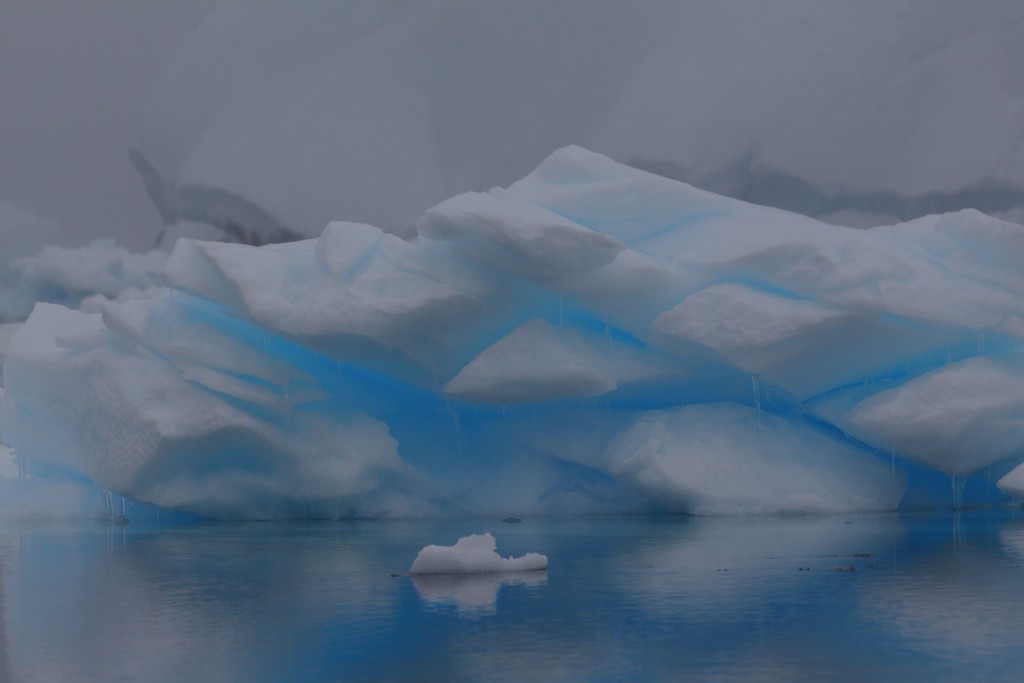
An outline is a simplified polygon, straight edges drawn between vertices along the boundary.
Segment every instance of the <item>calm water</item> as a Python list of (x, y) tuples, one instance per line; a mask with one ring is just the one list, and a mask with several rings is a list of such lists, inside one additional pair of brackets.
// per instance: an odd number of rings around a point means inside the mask
[[(1024, 515), (1006, 511), (978, 511), (959, 514), (715, 520), (678, 518), (527, 519), (513, 526), (493, 520), (204, 525), (148, 530), (129, 526), (16, 526), (0, 532), (3, 629), (0, 635), (0, 681), (20, 682), (121, 681), (654, 681), (1018, 681), (1024, 666)], [(502, 555), (541, 551), (551, 558), (547, 575), (419, 579), (400, 576), (425, 543), (452, 544), (461, 534), (494, 532)]]

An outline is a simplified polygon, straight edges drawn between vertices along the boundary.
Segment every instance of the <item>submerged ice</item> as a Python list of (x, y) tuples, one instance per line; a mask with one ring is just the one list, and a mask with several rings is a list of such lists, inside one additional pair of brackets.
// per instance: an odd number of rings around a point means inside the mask
[(34, 477), (86, 477), (100, 487), (159, 507), (214, 517), (257, 518), (672, 511), (706, 515), (887, 510), (903, 505), (950, 504), (949, 477), (969, 478), (965, 502), (999, 502), (1024, 491), (1019, 465), (1024, 451), (1024, 227), (968, 210), (870, 230), (855, 230), (721, 197), (570, 146), (509, 188), (456, 196), (425, 212), (412, 242), (359, 223), (330, 223), (318, 239), (258, 247), (181, 239), (163, 269), (166, 291), (154, 298), (96, 304), (97, 314), (41, 303), (10, 343), (4, 369), (2, 434)]

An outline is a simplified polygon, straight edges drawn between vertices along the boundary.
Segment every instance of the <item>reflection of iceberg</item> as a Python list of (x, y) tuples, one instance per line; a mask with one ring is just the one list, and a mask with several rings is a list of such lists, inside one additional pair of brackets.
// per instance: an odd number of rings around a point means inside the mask
[[(963, 476), (990, 465), (997, 474), (1019, 463), (1024, 436), (1024, 227), (968, 211), (867, 231), (848, 229), (710, 194), (570, 146), (512, 187), (454, 197), (426, 211), (413, 243), (359, 223), (331, 223), (317, 240), (257, 247), (182, 240), (167, 261), (165, 296), (105, 305), (94, 315), (41, 304), (13, 339), (5, 365), (2, 438), (34, 462), (83, 474), (101, 487), (167, 508), (216, 517), (254, 518), (436, 515), (447, 513), (584, 513), (656, 510), (714, 515), (892, 510), (905, 491), (950, 499), (945, 473)], [(995, 490), (985, 475), (967, 493), (984, 501)]]
[(1024, 521), (1017, 520), (1013, 523), (1009, 523), (1003, 526), (999, 530), (999, 540), (1006, 552), (1013, 557), (1024, 566)]
[[(344, 639), (364, 638), (373, 649), (373, 638), (366, 634), (365, 624), (379, 617), (380, 601), (392, 598), (375, 579), (390, 562), (386, 549), (395, 544), (393, 537), (378, 538), (374, 530), (352, 526), (339, 535), (337, 527), (320, 527), (299, 532), (295, 527), (199, 527), (154, 533), (130, 526), (93, 527), (85, 533), (64, 533), (67, 527), (9, 526), (0, 542), (0, 565), (5, 587), (2, 621), (7, 637), (8, 675), (1, 680), (23, 682), (146, 680), (187, 681), (268, 681), (297, 680), (293, 667), (305, 657), (322, 664)], [(288, 662), (281, 661), (281, 644), (289, 643)], [(339, 671), (331, 680), (345, 679)]]
[(413, 575), (412, 581), (423, 600), (429, 604), (440, 605), (455, 605), (461, 613), (492, 612), (496, 609), (498, 591), (503, 586), (540, 586), (547, 583), (547, 575), (543, 572), (519, 572), (521, 573), (450, 575)]
[[(903, 558), (901, 570), (892, 580), (875, 582), (864, 592), (863, 607), (882, 629), (892, 632), (893, 639), (941, 657), (960, 652), (992, 657), (994, 662), (1001, 661), (998, 653), (1020, 655), (1020, 604), (1012, 597), (1019, 594), (1024, 569), (1019, 556), (1010, 557), (987, 546), (972, 547), (969, 543), (945, 544), (922, 556)], [(1008, 539), (1000, 529), (999, 539), (1005, 544)], [(1010, 553), (1019, 552), (1019, 548), (1010, 547)]]
[(894, 544), (906, 539), (904, 524), (896, 514), (860, 515), (852, 519), (837, 515), (764, 517), (753, 519), (719, 518), (689, 520), (685, 526), (667, 526), (661, 536), (638, 547), (633, 547), (618, 560), (615, 574), (620, 590), (627, 592), (635, 603), (651, 613), (674, 612), (712, 604), (724, 617), (759, 607), (766, 583), (778, 587), (797, 582), (804, 586), (817, 581), (829, 581), (832, 568), (842, 565), (885, 562)]

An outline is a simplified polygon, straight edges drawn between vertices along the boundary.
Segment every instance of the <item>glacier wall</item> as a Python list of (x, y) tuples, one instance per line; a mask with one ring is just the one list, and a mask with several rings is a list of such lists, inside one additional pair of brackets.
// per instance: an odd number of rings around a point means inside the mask
[(167, 290), (160, 297), (103, 304), (96, 315), (40, 303), (12, 341), (5, 362), (2, 434), (34, 476), (84, 475), (104, 489), (167, 509), (220, 518), (260, 518), (682, 511), (701, 515), (888, 510), (903, 506), (1000, 503), (1023, 493), (1024, 407), (1024, 227), (969, 210), (892, 226), (856, 231), (712, 194), (569, 146), (508, 188), (456, 196), (426, 211), (411, 242), (361, 223), (330, 223), (318, 239), (259, 247), (181, 240), (164, 267)]

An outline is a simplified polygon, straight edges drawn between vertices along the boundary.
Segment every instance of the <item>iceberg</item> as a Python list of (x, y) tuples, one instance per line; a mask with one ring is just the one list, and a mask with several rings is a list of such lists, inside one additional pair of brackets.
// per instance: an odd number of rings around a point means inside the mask
[(26, 472), (37, 477), (74, 477), (137, 502), (204, 517), (249, 519), (668, 512), (707, 515), (838, 513), (950, 504), (950, 481), (967, 483), (958, 504), (1005, 503), (1023, 490), (1015, 470), (1024, 454), (1024, 227), (970, 210), (867, 230), (847, 228), (724, 197), (622, 164), (578, 147), (566, 147), (510, 187), (455, 196), (424, 212), (410, 241), (363, 223), (331, 222), (318, 238), (261, 247), (180, 239), (162, 271), (165, 287), (149, 298), (99, 302), (92, 313), (40, 302), (9, 343), (4, 368), (1, 439), (16, 449)]
[(496, 539), (488, 532), (481, 534), (474, 534), (461, 538), (452, 546), (429, 545), (420, 550), (410, 568), (409, 573), (413, 575), (442, 575), (542, 571), (547, 569), (548, 557), (537, 553), (528, 553), (519, 557), (502, 557), (496, 553)]

